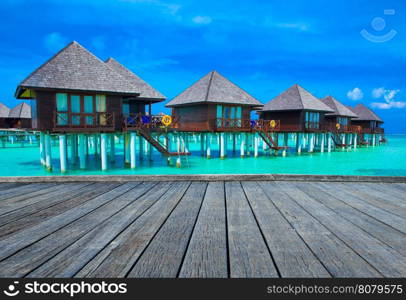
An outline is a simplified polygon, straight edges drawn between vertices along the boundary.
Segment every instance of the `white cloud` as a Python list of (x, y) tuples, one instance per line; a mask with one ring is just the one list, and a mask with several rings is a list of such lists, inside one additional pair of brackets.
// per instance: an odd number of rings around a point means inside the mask
[(362, 99), (364, 95), (361, 89), (357, 87), (352, 90), (348, 91), (347, 96), (350, 99), (354, 101), (357, 101)]
[(384, 109), (399, 108), (405, 108), (406, 106), (406, 102), (396, 101), (392, 101), (388, 103), (380, 102), (375, 102), (371, 103), (371, 106), (374, 108)]
[(304, 23), (280, 23), (275, 25), (278, 26), (276, 27), (288, 29), (292, 29), (300, 31), (308, 31), (309, 29), (309, 25)]
[(385, 87), (381, 87), (379, 88), (374, 88), (372, 92), (372, 96), (377, 99), (383, 98), (386, 102), (375, 102), (371, 103), (371, 106), (377, 108), (381, 109), (402, 108), (406, 107), (406, 102), (398, 101), (394, 101), (395, 96), (401, 91), (399, 90), (390, 90), (383, 88)]
[(378, 88), (373, 89), (372, 94), (372, 95), (374, 98), (378, 98), (382, 97), (385, 93), (385, 89), (382, 87)]
[(210, 24), (212, 21), (211, 17), (205, 16), (195, 16), (192, 20), (194, 23), (199, 24)]
[(399, 90), (390, 90), (383, 88), (385, 87), (379, 87), (381, 88), (377, 88), (373, 89), (372, 94), (373, 97), (375, 98), (379, 98), (383, 97), (387, 103), (393, 100), (396, 95), (397, 94), (401, 91)]
[(54, 32), (49, 34), (44, 37), (44, 44), (47, 49), (53, 52), (58, 51), (67, 45), (68, 41), (67, 38), (66, 38), (59, 33), (58, 32)]

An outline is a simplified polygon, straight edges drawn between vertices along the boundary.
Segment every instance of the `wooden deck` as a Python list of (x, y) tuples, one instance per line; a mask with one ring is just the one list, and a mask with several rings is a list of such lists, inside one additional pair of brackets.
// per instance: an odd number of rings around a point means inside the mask
[(406, 183), (358, 183), (274, 181), (156, 182), (136, 182), (30, 183), (0, 183), (0, 277), (6, 277), (386, 277), (406, 277)]

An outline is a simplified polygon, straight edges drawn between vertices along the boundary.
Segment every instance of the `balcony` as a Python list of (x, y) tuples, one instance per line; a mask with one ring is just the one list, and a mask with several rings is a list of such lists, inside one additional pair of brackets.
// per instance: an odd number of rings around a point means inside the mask
[(163, 121), (164, 115), (151, 115), (151, 116), (140, 114), (142, 113), (138, 113), (134, 114), (123, 115), (122, 117), (123, 123), (122, 121), (124, 131), (141, 129), (139, 128), (149, 129), (153, 131), (157, 131), (165, 129), (173, 129), (177, 128), (179, 117), (171, 117), (171, 122), (169, 125), (165, 125)]
[(115, 120), (116, 118), (114, 113), (103, 112), (87, 113), (58, 112), (55, 111), (53, 121), (53, 132), (96, 132), (115, 131)]
[(269, 132), (274, 131), (280, 131), (280, 120), (273, 120), (272, 125), (270, 120), (264, 120), (236, 119), (217, 118), (214, 120), (214, 124), (217, 131), (232, 132), (247, 132), (257, 130), (265, 131)]

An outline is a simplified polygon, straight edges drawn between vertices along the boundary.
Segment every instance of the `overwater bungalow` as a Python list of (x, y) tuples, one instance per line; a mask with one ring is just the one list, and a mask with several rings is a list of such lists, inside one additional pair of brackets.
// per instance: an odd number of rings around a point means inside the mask
[[(59, 135), (61, 166), (62, 171), (66, 171), (66, 133), (70, 134), (74, 162), (78, 155), (81, 169), (86, 167), (85, 153), (87, 153), (88, 140), (89, 134), (95, 141), (96, 145), (100, 145), (100, 150), (102, 169), (107, 169), (107, 143), (111, 147), (110, 152), (114, 160), (114, 133), (119, 133), (123, 131), (124, 119), (134, 114), (141, 116), (145, 114), (145, 106), (149, 106), (148, 111), (151, 115), (151, 105), (156, 102), (163, 101), (165, 97), (123, 66), (113, 59), (108, 59), (105, 63), (82, 46), (76, 42), (72, 42), (38, 68), (19, 84), (15, 93), (16, 98), (33, 100), (32, 117), (32, 128), (41, 132), (41, 161), (51, 170), (50, 134), (55, 133)], [(135, 143), (136, 136), (131, 137), (131, 143)], [(135, 151), (135, 147), (127, 147), (129, 151)], [(145, 119), (145, 123), (149, 123), (149, 119)], [(95, 151), (100, 151), (97, 146)]]
[(280, 131), (283, 138), (283, 146), (288, 146), (291, 137), (296, 143), (296, 148), (299, 153), (307, 146), (309, 152), (313, 152), (316, 146), (322, 151), (324, 151), (324, 146), (328, 144), (328, 151), (331, 151), (331, 141), (323, 126), (326, 113), (334, 113), (334, 110), (325, 104), (306, 90), (297, 84), (291, 87), (264, 105), (259, 112), (259, 118), (265, 120), (280, 120)]
[(264, 105), (241, 88), (220, 74), (216, 71), (211, 71), (170, 101), (166, 106), (172, 109), (172, 117), (181, 119), (176, 128), (182, 131), (198, 132), (251, 131), (250, 116), (252, 111)]
[(2, 103), (0, 103), (0, 128), (7, 128), (7, 126), (8, 126), (6, 122), (10, 112), (10, 110), (7, 106)]
[(6, 106), (0, 102), (0, 128), (7, 129), (13, 128), (16, 129), (29, 129), (32, 127), (31, 120), (31, 106), (24, 102), (14, 107), (15, 108), (10, 109)]
[(280, 150), (274, 142), (268, 132), (277, 130), (279, 123), (275, 124), (272, 128), (264, 123), (260, 123), (251, 119), (251, 112), (262, 107), (263, 104), (238, 86), (220, 74), (216, 71), (211, 71), (189, 87), (169, 102), (166, 106), (172, 109), (172, 118), (180, 121), (174, 127), (180, 131), (197, 133), (201, 142), (201, 150), (202, 154), (210, 158), (212, 154), (212, 143), (213, 137), (218, 138), (219, 149), (219, 155), (221, 159), (227, 156), (227, 141), (231, 139), (233, 152), (234, 154), (238, 143), (239, 145), (241, 158), (252, 152), (257, 156), (259, 144), (261, 139), (270, 148)]
[(354, 107), (348, 107), (358, 116), (352, 120), (352, 124), (360, 127), (362, 135), (362, 139), (360, 142), (364, 144), (368, 144), (373, 145), (380, 141), (384, 141), (384, 129), (381, 127), (384, 122), (377, 114), (363, 104), (359, 104)]
[(326, 131), (331, 132), (336, 145), (344, 147), (352, 144), (353, 143), (352, 139), (355, 139), (354, 143), (357, 144), (357, 135), (354, 135), (360, 133), (359, 127), (352, 124), (352, 119), (357, 118), (357, 115), (351, 110), (335, 98), (331, 96), (327, 96), (327, 97), (320, 99), (323, 103), (330, 107), (334, 112), (325, 114), (324, 122), (324, 126), (323, 126)]

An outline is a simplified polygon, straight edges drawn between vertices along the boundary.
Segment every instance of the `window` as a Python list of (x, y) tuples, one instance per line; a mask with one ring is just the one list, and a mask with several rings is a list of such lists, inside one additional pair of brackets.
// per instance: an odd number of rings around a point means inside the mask
[[(241, 127), (242, 110), (242, 106), (231, 106), (217, 105), (216, 115), (217, 121), (217, 127), (226, 126), (231, 127), (238, 126), (236, 127)], [(223, 123), (221, 119), (226, 119)]]
[[(94, 112), (94, 105), (93, 96), (84, 96), (84, 113), (87, 114), (93, 114)], [(86, 125), (93, 125), (94, 121), (94, 119), (93, 115), (86, 115), (85, 119), (86, 123)]]
[(320, 125), (320, 113), (316, 112), (307, 112), (309, 111), (305, 112), (305, 128), (308, 129), (319, 129)]
[(57, 119), (57, 125), (67, 125), (68, 123), (68, 98), (67, 94), (63, 93), (57, 93), (56, 95), (56, 99)]
[(343, 126), (347, 126), (348, 124), (348, 118), (344, 117), (338, 117), (338, 123)]
[[(106, 96), (104, 95), (96, 95), (96, 112), (101, 113), (106, 112)], [(102, 125), (106, 125), (107, 123), (107, 119), (106, 114), (99, 114), (99, 124)]]

